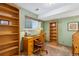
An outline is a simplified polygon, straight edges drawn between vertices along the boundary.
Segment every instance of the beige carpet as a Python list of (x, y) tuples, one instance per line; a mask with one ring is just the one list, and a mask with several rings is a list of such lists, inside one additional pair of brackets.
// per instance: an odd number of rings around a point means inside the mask
[(47, 49), (48, 53), (49, 54), (43, 54), (43, 56), (72, 56), (72, 50), (69, 48), (64, 46), (60, 46), (48, 44), (46, 44), (45, 48)]
[[(45, 44), (45, 48), (48, 52), (48, 54), (44, 53), (46, 52), (42, 53), (42, 56), (72, 56), (72, 52), (71, 48), (70, 48), (63, 46), (59, 45), (55, 45), (47, 43)], [(39, 55), (31, 55), (34, 56), (41, 56)], [(22, 54), (22, 56), (27, 56), (23, 54)]]

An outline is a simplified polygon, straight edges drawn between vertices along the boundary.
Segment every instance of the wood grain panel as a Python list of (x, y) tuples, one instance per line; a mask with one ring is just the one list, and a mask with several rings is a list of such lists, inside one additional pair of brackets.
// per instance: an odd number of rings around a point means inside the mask
[(20, 39), (19, 41), (20, 38), (19, 29), (20, 31), (19, 26), (19, 10), (18, 9), (14, 7), (4, 3), (0, 3), (0, 21), (6, 21), (4, 20), (8, 21), (8, 24), (7, 25), (3, 24), (0, 23), (0, 56), (8, 56), (19, 55), (20, 53), (20, 42), (19, 44)]

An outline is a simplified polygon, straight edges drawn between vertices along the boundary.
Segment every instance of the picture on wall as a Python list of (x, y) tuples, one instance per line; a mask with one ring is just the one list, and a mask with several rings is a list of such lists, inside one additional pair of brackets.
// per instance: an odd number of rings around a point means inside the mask
[(68, 24), (68, 30), (78, 30), (78, 22), (71, 22), (69, 23)]

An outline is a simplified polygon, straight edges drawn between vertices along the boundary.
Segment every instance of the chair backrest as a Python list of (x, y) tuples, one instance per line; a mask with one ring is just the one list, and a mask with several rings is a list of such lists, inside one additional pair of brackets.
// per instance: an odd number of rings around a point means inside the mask
[(43, 31), (41, 31), (39, 35), (39, 37), (41, 42), (45, 42), (45, 35)]

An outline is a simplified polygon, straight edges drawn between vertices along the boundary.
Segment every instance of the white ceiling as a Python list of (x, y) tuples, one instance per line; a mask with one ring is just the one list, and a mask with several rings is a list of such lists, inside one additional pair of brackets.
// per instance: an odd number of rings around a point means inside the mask
[[(72, 16), (79, 15), (79, 4), (77, 3), (56, 3), (52, 4), (48, 3), (20, 3), (16, 5), (20, 5), (19, 6), (26, 9), (38, 15), (38, 18), (45, 21), (48, 20), (60, 18), (68, 17)], [(37, 7), (39, 9), (40, 10), (36, 11)]]

